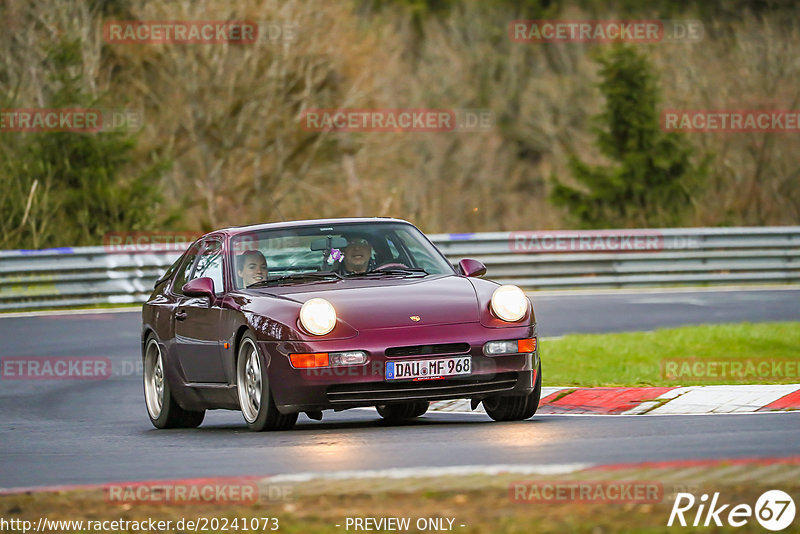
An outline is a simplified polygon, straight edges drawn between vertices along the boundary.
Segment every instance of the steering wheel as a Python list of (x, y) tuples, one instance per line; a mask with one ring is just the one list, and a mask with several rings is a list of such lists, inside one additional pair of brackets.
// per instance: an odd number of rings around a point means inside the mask
[(385, 263), (375, 268), (375, 270), (379, 270), (389, 268), (402, 268), (406, 269), (410, 267), (402, 263), (396, 262), (388, 262), (390, 263)]

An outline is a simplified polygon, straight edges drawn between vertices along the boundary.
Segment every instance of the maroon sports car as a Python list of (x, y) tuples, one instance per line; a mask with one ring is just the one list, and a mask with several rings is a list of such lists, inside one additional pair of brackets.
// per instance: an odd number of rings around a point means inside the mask
[(319, 421), (323, 410), (375, 406), (382, 418), (393, 421), (423, 416), (432, 400), (470, 399), (473, 410), (481, 403), (493, 420), (523, 420), (535, 415), (540, 398), (541, 376), (534, 311), (529, 298), (517, 287), (480, 279), (487, 269), (478, 260), (462, 259), (456, 267), (411, 223), (386, 217), (299, 221), (224, 229), (207, 234), (192, 245), (156, 283), (154, 291), (143, 307), (142, 349), (144, 364), (144, 393), (148, 416), (157, 428), (200, 426), (207, 409), (240, 409), (250, 430), (287, 429), (294, 425), (301, 411)]

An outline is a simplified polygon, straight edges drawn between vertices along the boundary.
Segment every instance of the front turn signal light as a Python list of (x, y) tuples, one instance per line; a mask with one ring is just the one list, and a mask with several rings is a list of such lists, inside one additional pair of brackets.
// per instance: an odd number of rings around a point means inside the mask
[(329, 364), (329, 353), (301, 353), (299, 354), (290, 354), (290, 359), (291, 363), (294, 368), (306, 368), (327, 367)]

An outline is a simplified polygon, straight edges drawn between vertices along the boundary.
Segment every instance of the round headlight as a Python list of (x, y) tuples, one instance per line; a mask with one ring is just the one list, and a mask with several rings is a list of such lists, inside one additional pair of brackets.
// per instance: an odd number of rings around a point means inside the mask
[(527, 310), (527, 299), (523, 291), (518, 287), (514, 285), (504, 285), (497, 288), (494, 292), (491, 299), (491, 307), (494, 314), (499, 318), (505, 321), (510, 322), (518, 321), (523, 318)]
[(310, 333), (316, 335), (324, 335), (332, 331), (336, 323), (336, 313), (334, 308), (331, 303), (324, 299), (320, 298), (312, 298), (303, 304), (300, 311), (300, 321), (303, 327)]

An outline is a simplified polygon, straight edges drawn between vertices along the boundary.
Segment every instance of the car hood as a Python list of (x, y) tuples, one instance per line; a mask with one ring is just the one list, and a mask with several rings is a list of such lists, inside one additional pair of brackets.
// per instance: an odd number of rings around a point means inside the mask
[(332, 303), (340, 320), (358, 330), (412, 326), (416, 324), (427, 326), (441, 324), (476, 322), (480, 320), (477, 295), (468, 279), (456, 276), (428, 276), (423, 278), (351, 279), (332, 282), (288, 286), (269, 289), (270, 295), (283, 297), (301, 304), (309, 299), (317, 297), (325, 298)]

